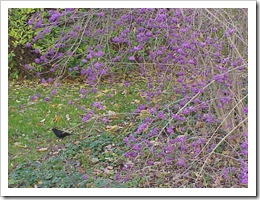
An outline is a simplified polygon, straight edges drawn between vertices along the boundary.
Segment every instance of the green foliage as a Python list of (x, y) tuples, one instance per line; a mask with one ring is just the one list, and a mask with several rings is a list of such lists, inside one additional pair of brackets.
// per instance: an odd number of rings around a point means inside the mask
[(12, 38), (12, 43), (13, 47), (17, 47), (19, 45), (23, 45), (31, 41), (34, 35), (34, 31), (27, 25), (27, 22), (30, 16), (34, 13), (38, 11), (40, 9), (29, 8), (25, 8), (19, 9), (15, 8), (11, 8), (9, 9), (8, 20), (8, 34), (9, 38)]
[(63, 161), (66, 158), (60, 157), (57, 158), (51, 158), (47, 161), (42, 163), (35, 162), (28, 164), (21, 163), (17, 168), (17, 169), (12, 172), (9, 176), (9, 187), (34, 187), (36, 186), (40, 188), (50, 188), (57, 187), (61, 188), (80, 187), (84, 187), (84, 180), (82, 179), (82, 175), (74, 170), (71, 170), (69, 174), (67, 169), (63, 162)]
[(15, 49), (20, 49), (19, 46), (24, 46), (26, 43), (31, 41), (34, 35), (34, 31), (27, 25), (27, 22), (30, 16), (39, 9), (27, 8), (18, 9), (16, 8), (10, 8), (8, 11), (8, 38), (9, 42), (8, 57), (8, 67), (10, 75), (10, 78), (15, 79), (17, 79), (19, 75), (19, 64), (15, 58), (16, 57), (20, 59), (23, 52), (19, 52), (20, 55), (16, 55), (18, 54), (13, 52), (15, 52), (20, 51)]
[(13, 79), (17, 79), (18, 77), (19, 72), (17, 68), (14, 67), (18, 64), (17, 63), (14, 59), (15, 55), (12, 50), (8, 55), (8, 64), (9, 62), (8, 66), (8, 70), (12, 70), (12, 73), (10, 73), (10, 77)]

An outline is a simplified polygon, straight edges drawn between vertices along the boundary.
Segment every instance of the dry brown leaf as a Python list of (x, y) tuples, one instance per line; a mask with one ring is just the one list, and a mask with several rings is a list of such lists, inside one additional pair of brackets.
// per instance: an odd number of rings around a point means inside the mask
[(112, 170), (113, 168), (113, 166), (107, 166), (107, 167), (108, 170)]
[(98, 175), (103, 173), (104, 172), (98, 169), (93, 169), (94, 173), (97, 175)]
[(107, 93), (110, 91), (107, 89), (103, 90), (100, 92)]
[(198, 121), (197, 122), (195, 126), (196, 130), (198, 128), (203, 128), (207, 125), (205, 124), (207, 123)]
[(86, 173), (85, 169), (81, 166), (79, 166), (78, 168), (77, 166), (77, 171), (82, 174)]
[(11, 109), (10, 107), (10, 111), (13, 112), (16, 110), (16, 109), (12, 107)]
[(59, 154), (60, 150), (52, 152), (53, 155)]
[(27, 145), (23, 145), (18, 142), (15, 142), (14, 145), (20, 148), (27, 148)]
[(37, 126), (43, 126), (45, 124), (43, 123), (37, 123)]
[(170, 99), (172, 101), (176, 100), (175, 99), (175, 96), (171, 96)]
[(92, 153), (91, 149), (87, 149), (89, 150), (86, 150), (86, 154), (91, 154)]
[(106, 129), (105, 130), (111, 133), (113, 133), (118, 130), (124, 128), (117, 125), (109, 126), (111, 125), (109, 125), (105, 127)]
[(48, 150), (48, 147), (43, 147), (39, 149), (36, 150), (39, 152), (43, 152)]
[(141, 101), (136, 99), (135, 98), (134, 103), (139, 104), (140, 102)]
[(75, 140), (74, 145), (77, 145), (81, 143), (80, 141), (76, 141)]
[(116, 112), (112, 111), (109, 110), (108, 113), (109, 117), (110, 116), (116, 115)]
[(61, 117), (59, 116), (55, 116), (55, 122), (59, 122), (61, 119)]
[(116, 112), (112, 111), (109, 110), (108, 113), (109, 118), (112, 119), (117, 119), (118, 118)]
[(141, 110), (139, 116), (138, 115), (137, 119), (143, 119), (148, 117), (149, 115), (150, 117), (150, 112), (147, 110)]

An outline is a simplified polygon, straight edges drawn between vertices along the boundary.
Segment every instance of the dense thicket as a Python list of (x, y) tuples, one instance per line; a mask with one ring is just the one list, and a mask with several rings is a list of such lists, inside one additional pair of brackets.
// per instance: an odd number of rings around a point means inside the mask
[[(133, 180), (136, 176), (141, 177), (145, 180), (143, 186), (150, 187), (158, 185), (154, 182), (157, 178), (166, 180), (173, 187), (204, 187), (206, 182), (211, 185), (223, 183), (227, 186), (244, 187), (247, 183), (247, 59), (248, 54), (247, 37), (247, 9), (101, 9), (69, 9), (45, 9), (41, 12), (34, 12), (27, 23), (34, 33), (32, 40), (27, 42), (25, 49), (34, 58), (34, 62), (23, 63), (24, 70), (44, 84), (48, 82), (54, 84), (52, 94), (44, 94), (43, 98), (47, 101), (55, 98), (55, 94), (63, 80), (68, 77), (72, 78), (81, 77), (87, 86), (79, 91), (82, 98), (86, 98), (87, 94), (91, 92), (96, 92), (98, 86), (104, 80), (108, 80), (112, 85), (121, 82), (126, 86), (133, 83), (124, 77), (131, 74), (145, 80), (145, 87), (141, 94), (147, 103), (138, 106), (130, 115), (143, 114), (135, 131), (123, 139), (130, 150), (124, 153), (125, 160), (124, 167), (116, 175), (114, 181), (121, 183)], [(89, 109), (82, 118), (82, 123), (89, 121), (94, 114), (94, 109)], [(160, 103), (155, 103), (153, 99), (166, 94), (167, 99)], [(93, 102), (93, 107), (101, 107), (100, 102)]]

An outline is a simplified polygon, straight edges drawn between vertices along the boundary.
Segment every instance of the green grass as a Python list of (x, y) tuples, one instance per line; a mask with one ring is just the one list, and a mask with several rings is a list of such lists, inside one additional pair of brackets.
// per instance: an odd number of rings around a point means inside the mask
[[(106, 187), (107, 183), (111, 187), (137, 187), (139, 180), (125, 185), (118, 185), (112, 181), (117, 170), (121, 170), (119, 166), (125, 162), (123, 154), (129, 150), (123, 141), (124, 137), (134, 132), (144, 117), (140, 116), (126, 115), (134, 110), (141, 104), (145, 104), (145, 97), (141, 97), (141, 92), (147, 88), (145, 82), (136, 79), (133, 84), (126, 88), (122, 83), (117, 83), (112, 85), (103, 80), (102, 85), (97, 86), (97, 93), (88, 93), (85, 98), (80, 98), (79, 89), (87, 86), (77, 81), (65, 81), (57, 91), (57, 94), (48, 102), (43, 101), (44, 97), (48, 97), (52, 90), (51, 85), (43, 86), (32, 81), (14, 82), (9, 82), (8, 129), (9, 138), (8, 145), (9, 161), (8, 165), (9, 173), (9, 187)], [(59, 140), (58, 140), (51, 130), (54, 127), (63, 130), (69, 130), (74, 134)], [(153, 98), (151, 104), (161, 104), (161, 100), (167, 101), (172, 94), (163, 94), (160, 96)], [(86, 123), (82, 123), (82, 118), (90, 109), (95, 111), (94, 117)], [(99, 110), (90, 106), (95, 102), (100, 102), (105, 109)], [(41, 97), (35, 101), (30, 101), (30, 96), (41, 93)], [(102, 120), (105, 116), (110, 121), (104, 125)], [(85, 174), (89, 174), (88, 179), (84, 180), (81, 178)], [(72, 105), (68, 105), (69, 100), (73, 101)], [(116, 114), (108, 116), (111, 112)], [(23, 104), (23, 108), (18, 107)]]
[[(141, 82), (131, 86), (126, 89), (121, 83), (111, 87), (104, 85), (97, 88), (99, 92), (97, 94), (91, 93), (85, 99), (78, 101), (79, 107), (75, 107), (75, 103), (69, 106), (67, 101), (79, 98), (78, 89), (84, 85), (70, 83), (62, 85), (57, 91), (57, 95), (48, 102), (43, 101), (44, 95), (38, 100), (33, 102), (29, 100), (30, 96), (37, 93), (42, 94), (49, 94), (51, 90), (50, 86), (45, 87), (32, 82), (23, 82), (21, 83), (9, 82), (8, 129), (9, 139), (8, 143), (9, 161), (8, 165), (9, 169), (9, 187), (32, 187), (37, 184), (40, 187), (84, 187), (77, 180), (85, 173), (91, 173), (89, 169), (100, 169), (105, 167), (122, 156), (124, 148), (125, 148), (122, 141), (123, 137), (133, 131), (133, 127), (129, 126), (129, 120), (125, 114), (132, 111), (139, 105), (135, 102), (141, 103), (142, 99), (140, 95), (140, 91), (145, 85)], [(117, 114), (115, 118), (110, 119), (109, 123), (104, 125), (100, 120), (93, 120), (83, 124), (81, 119), (95, 101), (101, 102), (106, 107), (102, 110), (95, 110), (95, 116), (107, 115), (107, 111), (113, 111)], [(57, 127), (63, 130), (72, 128), (72, 132), (74, 135), (58, 140), (51, 131), (51, 127)], [(66, 171), (72, 170), (76, 171), (73, 181), (73, 186), (65, 182), (71, 179), (69, 175), (66, 180)], [(53, 177), (57, 173), (64, 178), (64, 185), (59, 178), (60, 182), (59, 186), (51, 177)], [(105, 127), (115, 125), (123, 127), (122, 129), (111, 131)], [(113, 95), (107, 98), (106, 94), (110, 93), (114, 90)], [(87, 110), (81, 110), (79, 106), (84, 106)], [(29, 178), (31, 176), (38, 177), (38, 180)], [(103, 150), (110, 145), (110, 151)], [(100, 174), (100, 178), (104, 180), (104, 174)], [(89, 185), (89, 187), (94, 187), (94, 181), (90, 181), (93, 185)], [(75, 163), (79, 163), (77, 167), (72, 167)], [(49, 174), (49, 178), (44, 175), (41, 173)], [(20, 109), (19, 106), (23, 104), (24, 108)], [(108, 176), (113, 175), (112, 171)], [(65, 161), (68, 165), (63, 165)], [(53, 164), (53, 159), (56, 160)]]

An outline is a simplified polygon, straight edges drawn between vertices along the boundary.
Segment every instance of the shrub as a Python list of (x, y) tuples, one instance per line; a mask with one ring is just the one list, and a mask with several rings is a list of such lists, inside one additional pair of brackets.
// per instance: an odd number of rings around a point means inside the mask
[[(54, 88), (59, 89), (57, 85), (66, 76), (76, 77), (81, 76), (86, 84), (82, 98), (91, 92), (97, 93), (96, 89), (103, 78), (108, 79), (111, 84), (118, 82), (126, 84), (125, 74), (134, 74), (146, 83), (140, 94), (145, 103), (140, 105), (128, 115), (135, 116), (135, 130), (123, 139), (130, 151), (124, 152), (125, 164), (114, 177), (118, 184), (127, 184), (131, 186), (148, 187), (217, 187), (221, 185), (228, 187), (246, 187), (247, 173), (247, 159), (245, 151), (239, 147), (247, 141), (247, 69), (247, 9), (115, 9), (51, 9), (46, 12), (36, 13), (28, 22), (32, 29), (37, 30), (37, 34), (33, 39), (32, 43), (43, 48), (37, 50), (41, 53), (35, 60), (34, 66), (26, 66), (29, 71), (37, 76), (44, 85), (46, 81), (42, 76), (48, 72), (50, 77), (56, 75)], [(95, 113), (94, 108), (87, 111), (86, 115), (82, 117), (82, 123), (91, 120)], [(37, 68), (43, 69), (47, 65), (52, 67), (43, 72)], [(78, 92), (82, 94), (83, 88)]]

